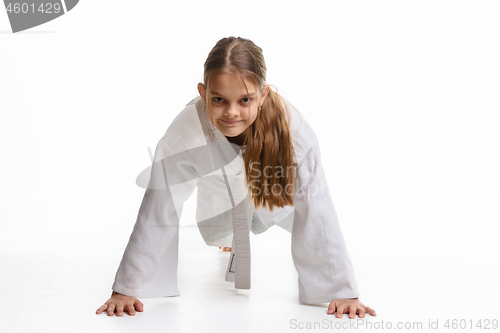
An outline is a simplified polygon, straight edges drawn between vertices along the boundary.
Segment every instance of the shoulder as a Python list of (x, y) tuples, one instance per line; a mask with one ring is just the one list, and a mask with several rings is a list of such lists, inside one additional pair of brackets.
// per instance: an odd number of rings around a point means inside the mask
[(197, 112), (196, 103), (199, 98), (194, 98), (180, 111), (169, 126), (165, 135), (168, 133), (184, 133), (185, 130), (190, 133), (197, 132), (199, 128), (201, 131), (201, 124)]
[(200, 97), (198, 97), (191, 100), (177, 115), (171, 123), (162, 138), (159, 140), (158, 145), (163, 151), (163, 158), (194, 148), (204, 145), (206, 145), (206, 141), (200, 120), (198, 114), (197, 103)]
[(288, 123), (289, 123), (290, 132), (295, 153), (299, 164), (306, 155), (311, 149), (317, 149), (318, 145), (316, 134), (305, 118), (303, 113), (290, 102), (282, 97), (286, 110)]

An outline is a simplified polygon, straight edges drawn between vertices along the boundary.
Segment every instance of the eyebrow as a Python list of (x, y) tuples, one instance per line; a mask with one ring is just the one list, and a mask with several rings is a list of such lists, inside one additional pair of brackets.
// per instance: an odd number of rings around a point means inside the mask
[[(251, 94), (241, 96), (240, 98), (252, 97), (256, 97), (258, 95), (255, 93), (249, 93)], [(223, 95), (217, 92), (213, 91), (212, 90), (211, 95), (217, 95), (223, 97), (224, 97)]]

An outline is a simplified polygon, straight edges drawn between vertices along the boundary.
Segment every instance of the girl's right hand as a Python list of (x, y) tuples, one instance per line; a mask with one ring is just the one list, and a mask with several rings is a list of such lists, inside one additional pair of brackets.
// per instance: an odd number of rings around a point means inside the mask
[(131, 316), (135, 316), (135, 310), (142, 312), (144, 307), (143, 303), (138, 299), (129, 296), (123, 295), (114, 291), (108, 301), (98, 309), (97, 308), (96, 314), (99, 314), (107, 310), (107, 316), (113, 316), (116, 309), (116, 316), (123, 316), (123, 312), (126, 311)]

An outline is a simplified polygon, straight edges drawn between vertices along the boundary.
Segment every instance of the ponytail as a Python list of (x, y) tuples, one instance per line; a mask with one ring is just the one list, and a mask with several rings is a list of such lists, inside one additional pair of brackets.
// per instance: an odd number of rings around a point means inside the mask
[(295, 192), (294, 181), (295, 173), (293, 157), (295, 153), (292, 144), (287, 110), (283, 98), (271, 88), (254, 122), (247, 130), (246, 143), (247, 147), (244, 156), (246, 174), (248, 187), (254, 202), (255, 207), (266, 206), (272, 212), (274, 207), (282, 207), (293, 204), (293, 197)]

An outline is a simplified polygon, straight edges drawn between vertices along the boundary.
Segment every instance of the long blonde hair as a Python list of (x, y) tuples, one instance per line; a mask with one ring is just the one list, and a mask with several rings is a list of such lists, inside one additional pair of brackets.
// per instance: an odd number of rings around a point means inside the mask
[[(275, 91), (270, 89), (262, 107), (258, 109), (256, 119), (246, 130), (246, 137), (243, 145), (247, 145), (243, 158), (245, 163), (246, 179), (255, 207), (266, 206), (271, 211), (276, 207), (283, 207), (287, 205), (293, 205), (293, 196), (295, 192), (294, 182), (295, 178), (294, 153), (287, 116), (287, 111), (283, 98)], [(244, 80), (252, 82), (259, 90), (259, 100), (266, 83), (266, 67), (262, 49), (254, 44), (251, 40), (239, 37), (229, 37), (219, 40), (210, 52), (204, 65), (204, 84), (206, 91), (206, 98), (209, 113), (211, 104), (210, 91), (210, 85), (215, 75), (221, 72), (227, 72), (237, 75), (247, 90)]]

